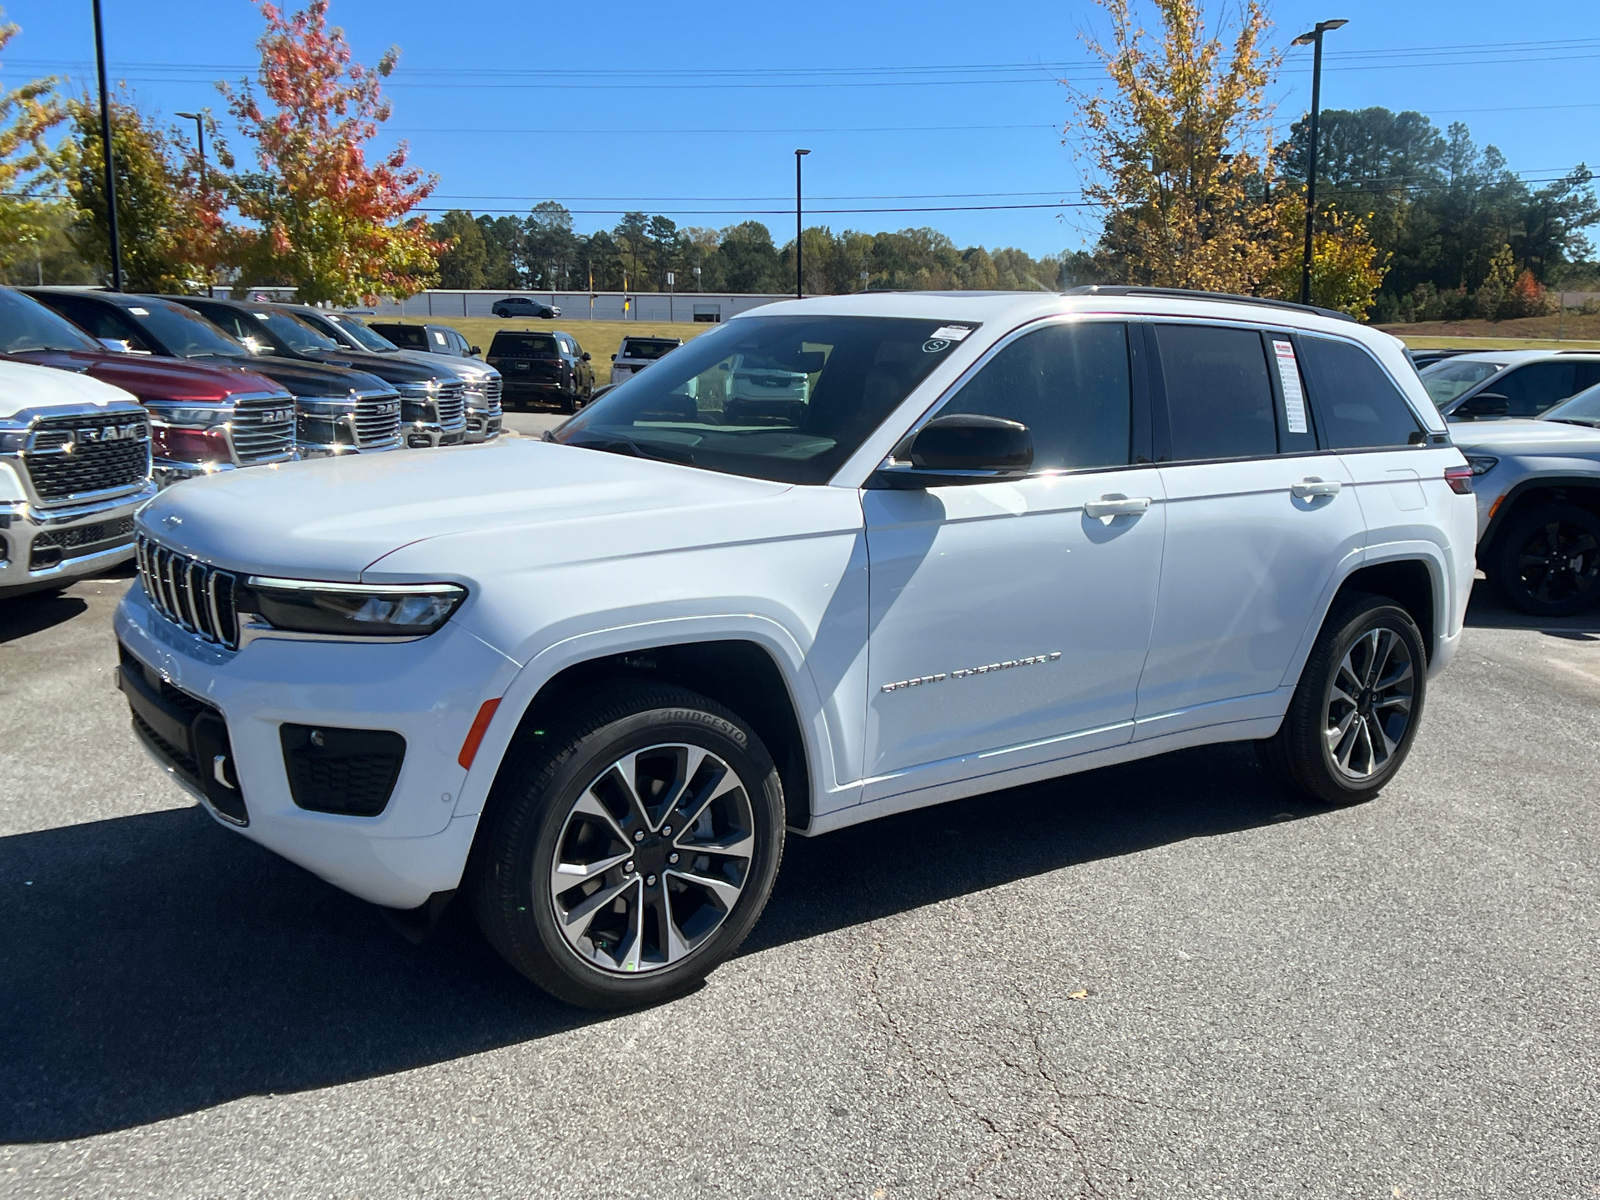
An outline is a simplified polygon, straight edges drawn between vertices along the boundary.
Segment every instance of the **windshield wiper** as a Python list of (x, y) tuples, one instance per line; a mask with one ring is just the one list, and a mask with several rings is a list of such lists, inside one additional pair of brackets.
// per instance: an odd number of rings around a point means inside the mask
[(642, 444), (632, 439), (616, 436), (604, 438), (597, 436), (590, 440), (573, 440), (564, 444), (606, 452), (673, 463), (680, 465), (695, 465), (693, 454), (686, 450), (676, 453), (669, 452), (659, 446)]
[(1564, 423), (1593, 428), (1600, 426), (1600, 422), (1595, 419), (1571, 418), (1559, 418), (1549, 417), (1544, 419), (1553, 423)]

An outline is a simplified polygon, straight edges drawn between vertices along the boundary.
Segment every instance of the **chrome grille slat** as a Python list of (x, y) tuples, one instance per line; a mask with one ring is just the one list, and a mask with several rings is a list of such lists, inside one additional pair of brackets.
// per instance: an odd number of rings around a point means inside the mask
[[(251, 394), (235, 397), (232, 437), (236, 457), (242, 465), (292, 457), (295, 437), (295, 419), (293, 398), (287, 395)], [(267, 415), (283, 411), (288, 411), (288, 420), (267, 421)]]
[[(364, 450), (376, 449), (399, 444), (401, 417), (399, 396), (397, 392), (357, 393), (356, 430), (359, 447)], [(385, 413), (377, 410), (392, 404), (394, 411)]]
[[(137, 490), (150, 477), (150, 434), (148, 418), (142, 410), (126, 411), (119, 405), (102, 413), (49, 417), (34, 422), (32, 434), (18, 459), (39, 502), (47, 506), (71, 503), (87, 497)], [(136, 434), (103, 440), (108, 430), (124, 432), (137, 425)]]
[(205, 641), (237, 650), (238, 636), (233, 599), (235, 575), (213, 567), (201, 560), (164, 547), (145, 534), (139, 534), (136, 541), (136, 562), (143, 588), (152, 605), (163, 617)]

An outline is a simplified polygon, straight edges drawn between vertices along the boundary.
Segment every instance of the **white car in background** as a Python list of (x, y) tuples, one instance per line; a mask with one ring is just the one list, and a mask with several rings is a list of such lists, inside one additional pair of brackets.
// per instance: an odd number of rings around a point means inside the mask
[[(457, 894), (513, 966), (560, 998), (601, 1009), (637, 1006), (683, 993), (732, 953), (763, 911), (789, 831), (806, 836), (970, 795), (1211, 742), (1250, 741), (1283, 785), (1326, 805), (1367, 800), (1396, 775), (1416, 734), (1430, 680), (1456, 653), (1472, 578), (1476, 517), (1469, 470), (1396, 339), (1320, 309), (1156, 289), (1098, 288), (1063, 294), (867, 294), (770, 303), (694, 339), (547, 435), (430, 455), (365, 456), (199, 480), (161, 495), (139, 517), (141, 579), (116, 612), (121, 684), (146, 747), (219, 821), (357, 895), (429, 921)], [(758, 423), (731, 419), (734, 404), (760, 409)]]
[(609, 382), (614, 385), (631, 378), (653, 363), (681, 346), (684, 341), (680, 338), (629, 335), (624, 337), (617, 353), (613, 355)]
[(157, 493), (151, 475), (150, 418), (132, 394), (70, 370), (0, 361), (0, 597), (59, 587), (126, 561), (133, 555), (135, 511)]

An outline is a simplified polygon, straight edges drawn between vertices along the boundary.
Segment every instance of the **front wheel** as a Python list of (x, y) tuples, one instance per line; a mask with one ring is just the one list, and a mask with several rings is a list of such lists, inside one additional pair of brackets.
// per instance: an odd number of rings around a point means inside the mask
[(540, 739), (540, 749), (498, 782), (475, 855), (470, 886), (478, 921), (489, 941), (518, 970), (556, 997), (585, 1008), (615, 1010), (660, 1002), (689, 990), (734, 952), (759, 917), (776, 877), (784, 838), (784, 803), (778, 775), (762, 742), (739, 717), (712, 701), (676, 687), (628, 684), (590, 693), (569, 706), (570, 722)]
[(1600, 598), (1600, 516), (1570, 503), (1543, 504), (1514, 518), (1498, 540), (1492, 563), (1492, 582), (1503, 599), (1519, 611), (1538, 617), (1560, 617), (1577, 615)]
[(1426, 690), (1426, 655), (1421, 633), (1409, 614), (1387, 598), (1354, 592), (1340, 599), (1330, 611), (1305, 666), (1282, 725), (1275, 737), (1256, 743), (1261, 762), (1280, 783), (1321, 803), (1341, 805), (1369, 800), (1392, 779), (1407, 756), (1420, 719)]

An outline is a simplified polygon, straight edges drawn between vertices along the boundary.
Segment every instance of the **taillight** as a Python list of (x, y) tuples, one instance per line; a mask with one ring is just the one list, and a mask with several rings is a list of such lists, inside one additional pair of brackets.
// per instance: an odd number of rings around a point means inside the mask
[(1473, 469), (1467, 465), (1445, 468), (1444, 475), (1445, 481), (1455, 493), (1463, 495), (1474, 494), (1472, 485)]

